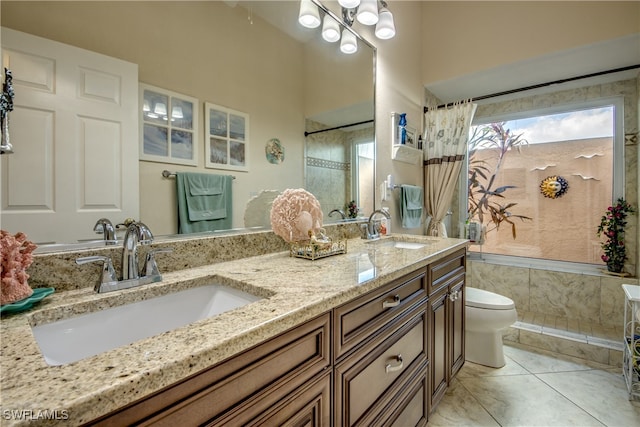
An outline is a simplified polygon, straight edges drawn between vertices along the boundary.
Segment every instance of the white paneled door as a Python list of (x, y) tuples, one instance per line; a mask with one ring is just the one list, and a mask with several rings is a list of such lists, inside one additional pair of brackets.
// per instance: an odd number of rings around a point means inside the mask
[(71, 242), (91, 238), (102, 238), (92, 232), (96, 219), (107, 217), (115, 224), (129, 217), (139, 219), (138, 126), (138, 70), (135, 64), (2, 27), (2, 50), (3, 66), (12, 70), (15, 94), (14, 109), (10, 114), (10, 134), (15, 154), (1, 156), (0, 174), (2, 181), (0, 227), (13, 233), (23, 230), (33, 242)]

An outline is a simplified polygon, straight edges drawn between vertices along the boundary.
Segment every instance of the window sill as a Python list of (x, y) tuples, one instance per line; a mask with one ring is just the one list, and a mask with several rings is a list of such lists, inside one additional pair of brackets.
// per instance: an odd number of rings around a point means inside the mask
[(610, 275), (605, 272), (606, 267), (603, 265), (540, 259), (504, 255), (490, 254), (486, 254), (475, 252), (468, 252), (467, 259), (471, 261), (491, 264), (534, 269), (596, 276), (635, 280), (634, 276), (623, 277)]

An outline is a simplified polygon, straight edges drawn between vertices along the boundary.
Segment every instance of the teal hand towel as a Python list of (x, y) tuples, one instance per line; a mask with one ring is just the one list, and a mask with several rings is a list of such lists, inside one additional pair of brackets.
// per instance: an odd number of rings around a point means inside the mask
[(400, 209), (403, 228), (420, 228), (423, 208), (423, 194), (424, 192), (422, 187), (409, 185), (402, 185), (401, 188), (401, 209)]
[(180, 173), (176, 173), (178, 217), (178, 233), (188, 233), (218, 230), (232, 228), (232, 219), (231, 186), (233, 177), (228, 175), (219, 175), (199, 173)]

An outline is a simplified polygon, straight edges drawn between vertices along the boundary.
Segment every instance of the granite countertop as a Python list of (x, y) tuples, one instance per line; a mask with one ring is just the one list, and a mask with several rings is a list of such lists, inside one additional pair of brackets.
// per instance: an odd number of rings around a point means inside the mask
[[(467, 246), (467, 240), (406, 235), (396, 235), (376, 242), (366, 242), (360, 239), (349, 239), (347, 253), (313, 261), (290, 257), (287, 251), (165, 273), (161, 282), (126, 290), (96, 295), (91, 288), (63, 291), (48, 297), (28, 312), (3, 317), (0, 326), (2, 352), (0, 362), (2, 377), (0, 400), (0, 425), (28, 425), (81, 424), (110, 412), (211, 366), (393, 280)], [(164, 292), (212, 282), (224, 284), (264, 297), (259, 301), (192, 324), (63, 366), (47, 366), (31, 331), (32, 326), (136, 300), (151, 298)], [(418, 249), (395, 248), (391, 239), (427, 243)]]

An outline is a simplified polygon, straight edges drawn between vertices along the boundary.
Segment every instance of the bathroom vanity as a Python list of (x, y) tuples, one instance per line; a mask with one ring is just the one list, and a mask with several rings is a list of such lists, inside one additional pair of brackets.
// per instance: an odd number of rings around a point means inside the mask
[[(2, 318), (2, 409), (62, 410), (73, 424), (108, 425), (152, 424), (167, 425), (240, 425), (423, 425), (464, 360), (464, 275), (466, 240), (412, 236), (396, 236), (371, 243), (351, 238), (347, 254), (311, 261), (294, 258), (282, 252), (169, 272), (162, 282), (100, 296), (83, 289), (59, 292), (32, 313)], [(94, 305), (103, 307), (139, 292), (199, 278), (212, 278), (263, 296), (261, 300), (231, 311), (67, 365), (47, 366), (31, 334), (30, 327)], [(20, 425), (19, 420), (8, 420), (7, 425)]]

